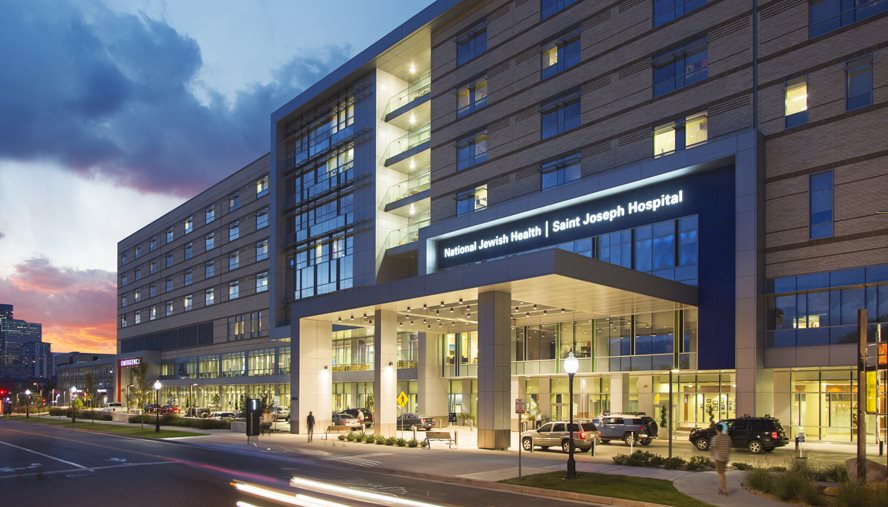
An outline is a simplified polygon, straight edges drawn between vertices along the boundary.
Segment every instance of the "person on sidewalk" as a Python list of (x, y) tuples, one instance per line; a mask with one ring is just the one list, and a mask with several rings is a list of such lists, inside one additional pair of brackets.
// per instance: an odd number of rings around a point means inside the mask
[(315, 419), (311, 411), (310, 411), (308, 415), (306, 420), (308, 433), (308, 442), (311, 442), (313, 438), (313, 432), (315, 424)]
[(717, 425), (717, 433), (712, 442), (712, 453), (719, 479), (719, 494), (728, 495), (725, 472), (729, 457), (731, 446), (731, 440), (727, 432), (728, 431), (726, 423), (721, 423)]

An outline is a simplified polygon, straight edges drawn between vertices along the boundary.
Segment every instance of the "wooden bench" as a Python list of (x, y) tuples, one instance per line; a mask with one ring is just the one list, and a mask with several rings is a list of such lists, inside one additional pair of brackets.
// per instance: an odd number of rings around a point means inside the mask
[(431, 450), (431, 441), (446, 441), (448, 444), (448, 448), (452, 448), (452, 446), (455, 442), (450, 432), (446, 431), (427, 431), (424, 441), (426, 445), (427, 449)]
[(338, 434), (347, 433), (353, 430), (349, 426), (341, 425), (328, 425), (324, 434), (324, 440), (328, 439), (328, 434)]

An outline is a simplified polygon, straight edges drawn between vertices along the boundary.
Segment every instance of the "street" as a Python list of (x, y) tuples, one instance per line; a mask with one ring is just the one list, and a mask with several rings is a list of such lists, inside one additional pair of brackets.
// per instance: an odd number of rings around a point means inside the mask
[[(371, 492), (386, 495), (389, 505), (397, 505), (398, 499), (416, 500), (427, 505), (513, 505), (531, 498), (523, 495), (377, 472), (367, 466), (375, 455), (391, 453), (370, 446), (348, 459), (324, 459), (326, 451), (279, 454), (246, 448), (241, 453), (231, 447), (200, 448), (183, 442), (127, 438), (5, 420), (0, 422), (0, 484), (5, 505), (215, 505), (281, 505), (235, 489), (233, 482), (288, 492), (287, 501), (303, 501), (292, 505), (321, 505), (316, 499), (337, 502), (329, 505), (371, 505), (379, 502), (372, 499), (342, 498), (347, 493), (333, 488), (346, 486), (362, 493)], [(295, 476), (300, 478), (300, 498), (292, 497), (297, 491), (288, 483)], [(546, 500), (546, 505), (557, 506), (577, 505), (573, 502)], [(435, 459), (438, 455), (428, 455), (423, 459)], [(202, 437), (187, 438), (198, 443)]]

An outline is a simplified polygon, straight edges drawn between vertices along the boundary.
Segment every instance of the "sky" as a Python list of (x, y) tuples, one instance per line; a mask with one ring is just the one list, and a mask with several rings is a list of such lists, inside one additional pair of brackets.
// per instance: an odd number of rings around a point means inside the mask
[(116, 242), (268, 151), (270, 113), (432, 2), (428, 0), (340, 0), (324, 2), (297, 0), (0, 0), (0, 142), (0, 303), (13, 304), (16, 318), (43, 323), (44, 340), (52, 343), (54, 352), (71, 351), (116, 352)]

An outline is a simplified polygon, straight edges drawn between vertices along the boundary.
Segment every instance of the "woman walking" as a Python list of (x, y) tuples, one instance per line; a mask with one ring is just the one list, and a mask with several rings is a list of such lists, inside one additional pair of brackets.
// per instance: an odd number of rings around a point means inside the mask
[(731, 440), (728, 434), (727, 424), (723, 422), (717, 425), (717, 435), (713, 438), (712, 447), (713, 460), (715, 463), (717, 472), (719, 479), (719, 494), (728, 495), (725, 472), (729, 457), (731, 446)]

